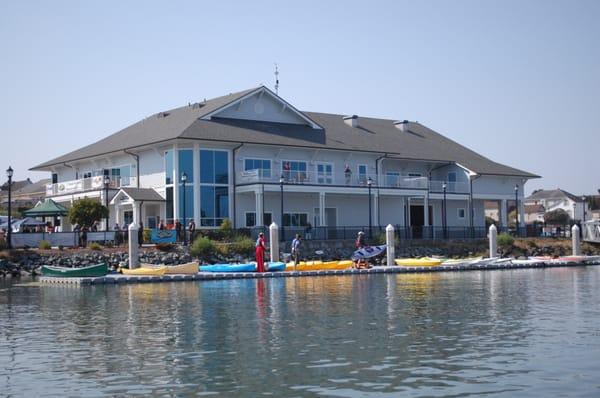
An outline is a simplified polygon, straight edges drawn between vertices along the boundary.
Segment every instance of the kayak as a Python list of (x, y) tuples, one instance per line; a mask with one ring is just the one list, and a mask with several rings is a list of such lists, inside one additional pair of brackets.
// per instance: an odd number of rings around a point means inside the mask
[(477, 262), (482, 260), (484, 258), (480, 257), (469, 257), (471, 258), (453, 259), (439, 259), (442, 260), (442, 265), (446, 265), (461, 264), (468, 263), (468, 264)]
[(223, 264), (203, 265), (199, 267), (200, 272), (255, 272), (256, 268), (256, 264), (252, 263), (247, 263), (245, 264)]
[(124, 275), (139, 276), (161, 276), (165, 274), (167, 270), (167, 266), (160, 266), (158, 267), (143, 267), (132, 269), (122, 268), (121, 271)]
[(572, 256), (558, 257), (542, 256), (539, 256), (535, 257), (530, 257), (530, 259), (538, 260), (541, 261), (562, 262), (580, 262), (586, 259), (586, 256)]
[[(346, 269), (352, 267), (353, 262), (349, 260), (343, 260), (341, 261), (330, 261), (326, 262), (320, 261), (314, 261), (300, 262), (296, 267), (296, 271), (303, 271), (326, 270), (335, 270)], [(294, 262), (288, 262), (285, 268), (286, 271), (294, 271)]]
[(158, 269), (166, 266), (166, 270), (165, 274), (196, 274), (198, 271), (198, 263), (192, 262), (184, 264), (169, 266), (162, 265), (146, 264), (141, 264), (142, 268), (147, 268)]
[(422, 257), (424, 258), (411, 258), (399, 259), (395, 259), (395, 264), (401, 266), (437, 266), (441, 264), (442, 260), (434, 258)]
[(46, 265), (42, 266), (42, 276), (63, 277), (98, 277), (105, 276), (108, 272), (108, 268), (106, 263), (100, 263), (100, 264), (84, 267), (76, 268), (62, 267), (50, 266)]
[[(256, 263), (247, 263), (245, 264), (225, 264), (203, 265), (199, 268), (201, 272), (256, 272)], [(270, 262), (265, 264), (268, 272), (284, 271), (285, 267), (285, 264), (281, 262)]]

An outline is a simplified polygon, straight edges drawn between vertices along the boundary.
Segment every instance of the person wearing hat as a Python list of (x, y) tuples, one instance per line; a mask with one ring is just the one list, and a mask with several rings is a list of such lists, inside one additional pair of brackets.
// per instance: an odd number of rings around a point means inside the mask
[(360, 249), (366, 246), (365, 237), (365, 235), (363, 231), (359, 231), (358, 234), (355, 244), (356, 248), (359, 249)]
[(264, 260), (266, 248), (265, 243), (264, 233), (260, 232), (262, 233), (259, 233), (258, 238), (256, 242), (256, 259), (257, 267), (256, 271), (259, 272), (265, 272)]

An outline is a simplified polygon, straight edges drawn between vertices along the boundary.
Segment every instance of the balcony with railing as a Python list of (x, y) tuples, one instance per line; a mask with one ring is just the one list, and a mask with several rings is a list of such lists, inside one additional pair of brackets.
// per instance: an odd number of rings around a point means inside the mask
[[(433, 192), (442, 192), (444, 181), (429, 181), (427, 177), (419, 177), (404, 175), (376, 175), (344, 173), (328, 173), (309, 171), (284, 171), (282, 175), (269, 169), (254, 169), (245, 171), (238, 172), (236, 182), (241, 185), (257, 183), (279, 184), (281, 178), (285, 184), (342, 186), (353, 187), (367, 187), (370, 178), (372, 187), (389, 188), (426, 190), (429, 188)], [(469, 184), (460, 182), (446, 182), (446, 193), (469, 193)]]
[[(104, 176), (93, 176), (95, 177), (84, 178), (50, 184), (46, 184), (46, 196), (56, 196), (60, 195), (91, 191), (96, 191), (105, 189), (104, 180)], [(111, 177), (109, 184), (109, 189), (118, 189), (122, 187), (131, 186), (135, 185), (136, 177)]]

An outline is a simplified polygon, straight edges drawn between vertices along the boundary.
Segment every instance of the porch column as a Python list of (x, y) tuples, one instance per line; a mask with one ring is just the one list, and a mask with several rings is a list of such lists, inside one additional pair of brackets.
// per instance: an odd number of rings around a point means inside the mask
[[(199, 146), (196, 142), (193, 147), (193, 170), (194, 178), (192, 187), (193, 191), (193, 201), (194, 221), (196, 225), (200, 225), (200, 217), (201, 213), (200, 204), (200, 163)], [(231, 216), (229, 221), (233, 221)]]
[(115, 202), (114, 209), (115, 223), (119, 225), (121, 228), (121, 222), (120, 207)]
[(406, 200), (404, 196), (400, 197), (400, 206), (402, 213), (402, 224), (405, 228), (407, 219), (406, 216), (406, 208), (405, 210), (406, 204)]
[(373, 223), (377, 226), (379, 226), (379, 193), (376, 189), (373, 196), (374, 204), (374, 217), (375, 223)]
[(325, 215), (325, 193), (323, 192), (319, 192), (319, 213), (320, 225), (318, 226), (327, 226)]
[(428, 212), (429, 206), (429, 193), (427, 193), (424, 198), (424, 226), (427, 227), (428, 227), (430, 222), (429, 217), (429, 210)]
[(263, 217), (264, 213), (263, 204), (263, 194), (261, 191), (257, 190), (255, 192), (255, 210), (256, 218), (255, 220), (256, 226), (260, 226), (260, 227), (264, 226), (264, 221)]
[(133, 211), (133, 222), (137, 229), (139, 226), (139, 224), (141, 220), (141, 206), (139, 202), (135, 201), (134, 201), (132, 205)]
[(519, 226), (520, 228), (524, 228), (525, 226), (525, 218), (524, 201), (522, 197), (520, 197), (519, 200), (519, 206), (518, 204), (519, 212)]
[(501, 200), (500, 211), (500, 220), (501, 226), (505, 228), (508, 227), (508, 213), (507, 202), (506, 198)]
[(411, 199), (409, 196), (407, 199), (406, 212), (408, 213), (406, 214), (407, 226), (409, 227), (411, 224), (411, 216), (410, 218), (411, 210), (410, 212)]

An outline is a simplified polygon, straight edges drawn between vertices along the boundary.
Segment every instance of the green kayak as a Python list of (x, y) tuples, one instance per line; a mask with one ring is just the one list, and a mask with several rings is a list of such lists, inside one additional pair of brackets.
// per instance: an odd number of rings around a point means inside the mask
[(108, 272), (108, 267), (104, 262), (99, 264), (85, 267), (77, 268), (58, 267), (46, 265), (42, 266), (42, 276), (63, 277), (96, 277), (105, 276)]

